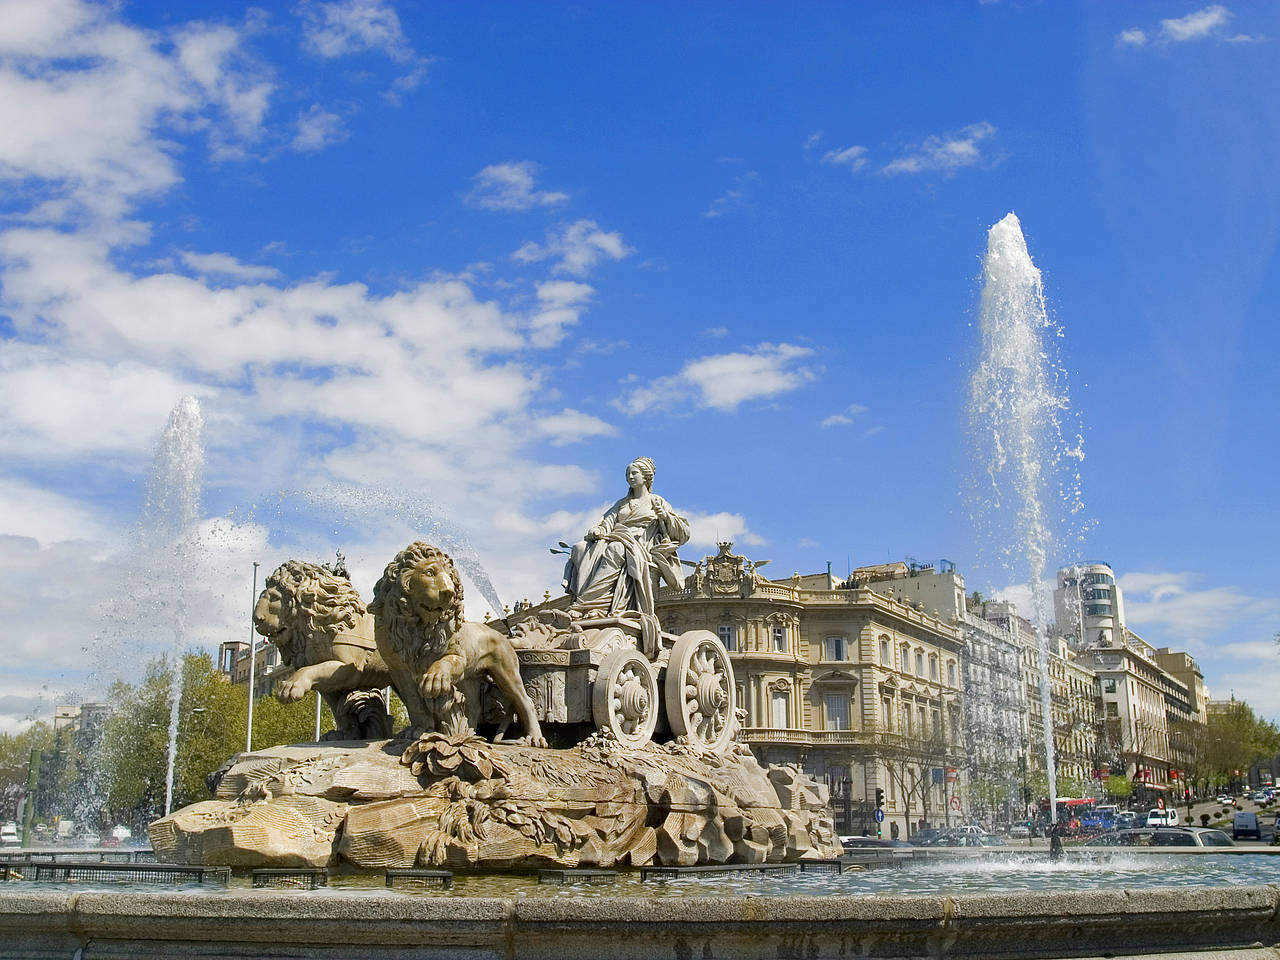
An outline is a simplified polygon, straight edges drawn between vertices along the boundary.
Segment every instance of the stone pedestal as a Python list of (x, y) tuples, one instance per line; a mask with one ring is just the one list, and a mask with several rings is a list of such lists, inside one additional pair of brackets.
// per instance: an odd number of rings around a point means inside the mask
[(242, 754), (229, 765), (212, 800), (188, 806), (150, 825), (151, 841), (159, 861), (240, 867), (279, 866), (349, 867), (364, 870), (420, 866), (491, 869), (684, 865), (828, 858), (840, 855), (824, 786), (792, 767), (762, 767), (743, 746), (722, 755), (698, 750), (681, 743), (625, 749), (599, 731), (575, 749), (555, 750), (429, 734), (416, 741), (293, 745)]

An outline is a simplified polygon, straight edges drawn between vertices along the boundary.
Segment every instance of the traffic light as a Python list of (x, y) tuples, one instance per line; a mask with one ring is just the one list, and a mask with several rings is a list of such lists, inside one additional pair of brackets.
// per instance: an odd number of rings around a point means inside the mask
[(877, 808), (882, 808), (884, 805), (885, 794), (883, 788), (876, 788), (875, 793), (875, 804)]

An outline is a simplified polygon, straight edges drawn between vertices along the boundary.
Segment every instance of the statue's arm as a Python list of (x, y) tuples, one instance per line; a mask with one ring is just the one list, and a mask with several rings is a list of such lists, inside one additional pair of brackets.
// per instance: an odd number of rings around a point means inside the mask
[(619, 500), (602, 516), (601, 520), (588, 530), (585, 539), (589, 541), (601, 538), (609, 533), (616, 524), (620, 508), (623, 501)]
[(690, 527), (687, 519), (674, 512), (666, 501), (655, 496), (655, 505), (656, 511), (663, 526), (666, 538), (681, 546), (688, 541), (690, 536)]

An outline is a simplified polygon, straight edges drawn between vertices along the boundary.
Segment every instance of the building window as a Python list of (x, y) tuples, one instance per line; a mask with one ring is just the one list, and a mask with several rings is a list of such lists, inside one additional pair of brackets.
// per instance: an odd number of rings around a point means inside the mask
[(941, 726), (941, 715), (939, 710), (936, 709), (932, 711), (931, 719), (932, 721), (932, 735), (935, 737), (941, 737), (942, 733)]
[(949, 685), (954, 686), (956, 682), (956, 665), (954, 661), (948, 661), (947, 668), (947, 681)]
[(889, 641), (886, 639), (880, 639), (880, 660), (883, 665), (891, 668), (892, 664)]
[(1103, 692), (1113, 694), (1117, 693), (1117, 687), (1115, 679), (1107, 679), (1103, 681)]
[(928, 736), (928, 731), (926, 727), (926, 715), (924, 706), (917, 706), (918, 734), (922, 739)]
[(718, 627), (718, 632), (719, 638), (722, 644), (727, 651), (735, 651), (735, 628), (731, 625), (723, 624)]
[(912, 732), (911, 721), (911, 712), (908, 705), (904, 704), (901, 707), (901, 717), (900, 732), (905, 735), (910, 736)]
[(837, 636), (830, 636), (825, 638), (825, 659), (829, 661), (845, 661), (845, 638)]
[(900, 647), (900, 658), (899, 669), (906, 674), (910, 669), (910, 664), (909, 660), (910, 656), (909, 646), (903, 642)]
[(772, 628), (773, 648), (775, 652), (785, 652), (786, 648), (786, 637), (785, 628), (777, 626)]
[(847, 694), (835, 693), (829, 693), (824, 696), (826, 711), (827, 729), (841, 731), (849, 729), (849, 698)]
[(917, 676), (922, 677), (924, 676), (924, 658), (923, 653), (918, 649), (915, 654), (915, 672)]
[(936, 682), (939, 678), (938, 658), (934, 655), (930, 655), (929, 660), (930, 679)]
[(882, 714), (884, 729), (889, 732), (893, 732), (893, 720), (892, 699), (887, 697), (882, 699)]
[(771, 727), (778, 729), (786, 729), (790, 727), (789, 712), (789, 697), (787, 689), (775, 688), (771, 695)]

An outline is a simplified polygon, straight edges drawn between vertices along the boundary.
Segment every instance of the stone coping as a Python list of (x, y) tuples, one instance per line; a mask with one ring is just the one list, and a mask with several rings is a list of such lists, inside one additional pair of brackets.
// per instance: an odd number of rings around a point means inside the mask
[(1272, 948), (1280, 941), (1280, 885), (999, 894), (753, 897), (558, 897), (514, 899), (347, 893), (254, 892), (176, 893), (0, 890), (0, 957), (96, 957), (421, 958), (689, 958), (966, 957), (1043, 958), (1180, 954), (1280, 957)]

